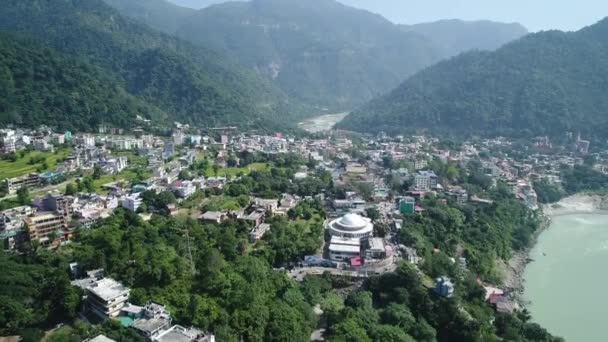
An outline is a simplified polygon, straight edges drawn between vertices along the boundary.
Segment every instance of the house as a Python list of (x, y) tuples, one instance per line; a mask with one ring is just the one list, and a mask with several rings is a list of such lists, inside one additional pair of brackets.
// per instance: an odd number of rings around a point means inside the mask
[(122, 200), (122, 206), (123, 208), (132, 212), (136, 212), (142, 204), (143, 202), (141, 198), (140, 197), (141, 193), (136, 193), (126, 197)]
[(84, 340), (83, 342), (117, 342), (114, 340), (109, 338), (104, 335), (99, 335), (91, 339)]
[(407, 215), (411, 215), (415, 213), (415, 198), (411, 197), (404, 197), (399, 203), (399, 209), (402, 214)]
[(196, 192), (196, 188), (192, 182), (190, 181), (178, 181), (174, 183), (173, 188), (177, 193), (178, 197), (185, 199), (189, 198), (191, 196)]
[(134, 321), (129, 327), (136, 330), (141, 335), (145, 337), (149, 340), (153, 340), (171, 327), (172, 319), (170, 314), (167, 309), (163, 305), (153, 302), (149, 302), (143, 309), (141, 314), (136, 314), (142, 317)]
[(278, 207), (279, 200), (277, 199), (268, 199), (256, 198), (253, 205), (256, 210), (264, 210), (268, 216), (271, 216), (277, 211)]
[(263, 210), (258, 210), (240, 218), (242, 220), (248, 223), (254, 227), (258, 227), (259, 226), (263, 223), (265, 216), (265, 214)]
[(260, 240), (270, 229), (272, 225), (265, 223), (263, 223), (258, 226), (253, 228), (250, 233), (250, 241), (253, 242)]
[(401, 247), (401, 248), (404, 252), (408, 261), (409, 262), (413, 264), (418, 264), (420, 260), (420, 258), (418, 257), (416, 249), (410, 247), (404, 246)]
[(199, 220), (203, 222), (215, 223), (219, 224), (226, 220), (227, 216), (226, 213), (214, 211), (207, 211), (199, 217)]
[(154, 342), (215, 342), (215, 336), (211, 334), (206, 333), (194, 327), (186, 328), (178, 325), (174, 325), (174, 326), (165, 331), (163, 331), (160, 335), (153, 339)]

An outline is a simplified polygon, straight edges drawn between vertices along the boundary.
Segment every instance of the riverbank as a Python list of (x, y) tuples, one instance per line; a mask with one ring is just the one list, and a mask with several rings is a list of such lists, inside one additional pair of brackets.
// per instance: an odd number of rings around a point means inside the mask
[(521, 296), (523, 292), (524, 280), (523, 276), (527, 265), (531, 262), (530, 253), (538, 238), (544, 231), (550, 227), (552, 218), (560, 216), (580, 214), (608, 214), (608, 198), (603, 196), (591, 194), (577, 194), (565, 198), (554, 204), (543, 205), (540, 210), (540, 213), (542, 221), (540, 227), (532, 237), (529, 247), (514, 254), (507, 264), (503, 263), (502, 267), (504, 276), (502, 285), (513, 293), (520, 305), (525, 305)]
[(346, 112), (341, 113), (333, 114), (327, 114), (315, 117), (309, 119), (299, 123), (298, 126), (303, 129), (311, 133), (316, 133), (331, 130), (335, 125), (346, 117), (350, 113)]

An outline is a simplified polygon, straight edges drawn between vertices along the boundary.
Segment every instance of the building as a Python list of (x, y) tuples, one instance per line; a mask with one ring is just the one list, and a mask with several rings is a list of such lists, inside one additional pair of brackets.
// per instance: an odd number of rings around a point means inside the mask
[(143, 309), (141, 313), (136, 315), (141, 317), (134, 321), (129, 327), (134, 329), (143, 336), (152, 341), (171, 327), (172, 320), (169, 312), (163, 305), (153, 302), (149, 302)]
[(196, 187), (194, 185), (191, 181), (179, 181), (174, 184), (173, 188), (177, 193), (178, 197), (186, 199), (193, 195), (196, 191)]
[(23, 176), (7, 179), (4, 180), (5, 186), (8, 190), (9, 194), (13, 194), (17, 192), (20, 188), (25, 187), (30, 188), (35, 187), (40, 185), (40, 175), (37, 173), (31, 173)]
[(414, 184), (415, 184), (416, 189), (426, 191), (437, 188), (438, 182), (438, 178), (436, 174), (432, 171), (418, 171), (414, 179), (415, 180)]
[(119, 282), (110, 278), (103, 278), (101, 269), (96, 271), (88, 272), (89, 278), (73, 281), (72, 284), (82, 288), (86, 291), (86, 308), (99, 317), (103, 319), (117, 317), (120, 313), (122, 309), (126, 304), (130, 293), (130, 289), (124, 286)]
[(0, 130), (0, 153), (4, 154), (8, 154), (16, 152), (16, 143), (17, 139), (15, 135), (15, 131), (13, 130), (7, 129), (4, 129)]
[(68, 227), (66, 218), (62, 215), (52, 212), (39, 212), (24, 219), (26, 230), (31, 241), (38, 241), (43, 246), (49, 246), (57, 241), (62, 242), (68, 241), (71, 237), (71, 232)]
[(263, 223), (256, 227), (251, 230), (250, 235), (250, 241), (253, 242), (260, 240), (270, 229), (272, 225), (265, 223)]
[(219, 224), (223, 222), (226, 218), (227, 217), (226, 213), (213, 211), (207, 211), (199, 217), (199, 220), (203, 222), (215, 223)]
[(385, 243), (382, 238), (369, 238), (367, 241), (367, 248), (365, 254), (366, 259), (383, 259), (387, 256)]
[(415, 213), (415, 198), (411, 197), (404, 197), (399, 203), (399, 209), (402, 214), (407, 215), (411, 215)]
[(329, 247), (329, 256), (330, 260), (338, 262), (342, 262), (351, 260), (353, 258), (357, 258), (361, 257), (361, 240), (357, 238), (347, 238), (335, 236), (332, 236)]
[(127, 210), (134, 212), (138, 210), (142, 203), (142, 199), (140, 197), (140, 193), (136, 193), (131, 195), (124, 198), (122, 202), (122, 207)]
[(167, 330), (163, 332), (157, 337), (152, 340), (155, 342), (215, 342), (215, 336), (204, 332), (194, 327), (186, 328), (178, 325), (174, 325), (174, 326)]
[(445, 298), (449, 298), (453, 296), (454, 292), (454, 285), (451, 280), (447, 277), (443, 276), (444, 277), (440, 277), (436, 278), (434, 291), (440, 296)]
[(56, 194), (50, 193), (43, 197), (41, 203), (40, 202), (41, 207), (40, 209), (44, 211), (51, 211), (56, 213), (64, 217), (67, 222), (71, 221), (74, 214), (74, 208), (75, 198), (71, 196), (67, 196)]
[(83, 342), (117, 342), (114, 340), (109, 338), (104, 335), (99, 335), (91, 339), (84, 340)]
[(351, 238), (364, 239), (373, 235), (373, 225), (370, 219), (351, 213), (350, 213), (338, 219), (331, 221), (328, 226), (331, 235), (334, 236), (346, 238)]

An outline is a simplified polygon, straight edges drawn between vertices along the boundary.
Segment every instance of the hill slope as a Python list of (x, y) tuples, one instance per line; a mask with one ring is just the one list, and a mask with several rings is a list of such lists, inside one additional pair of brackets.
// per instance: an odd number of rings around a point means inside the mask
[(115, 10), (99, 0), (5, 0), (0, 15), (0, 29), (15, 31), (33, 36), (64, 53), (85, 58), (90, 62), (101, 67), (129, 92), (139, 97), (171, 114), (169, 119), (189, 123), (209, 125), (230, 123), (249, 127), (279, 124), (285, 113), (289, 113), (291, 104), (287, 97), (271, 83), (217, 54), (208, 50), (194, 47), (177, 39), (157, 32), (143, 25), (124, 18)]
[(472, 50), (494, 50), (500, 47), (506, 43), (522, 37), (528, 33), (527, 29), (520, 24), (514, 23), (511, 24), (487, 21), (440, 20), (435, 22), (412, 25), (400, 25), (404, 31), (418, 33), (430, 39), (433, 43), (441, 52), (443, 57), (451, 57)]
[(242, 64), (255, 69), (274, 80), (289, 94), (311, 103), (342, 108), (347, 108), (385, 92), (395, 86), (407, 76), (440, 58), (432, 45), (423, 37), (415, 33), (404, 32), (381, 16), (348, 7), (331, 0), (256, 0), (249, 2), (226, 3), (209, 7), (188, 18), (177, 32), (179, 37), (238, 58)]
[(123, 15), (133, 18), (161, 31), (167, 33), (173, 33), (178, 29), (184, 19), (196, 12), (194, 9), (174, 5), (165, 0), (104, 0), (104, 2), (118, 10)]
[(436, 23), (407, 26), (398, 26), (375, 14), (346, 6), (332, 0), (261, 0), (220, 4), (184, 16), (181, 6), (165, 10), (170, 4), (164, 0), (105, 0), (123, 13), (162, 31), (171, 32), (168, 28), (178, 22), (177, 35), (198, 45), (211, 48), (237, 58), (243, 64), (274, 80), (285, 92), (306, 102), (339, 110), (352, 108), (389, 91), (410, 75), (444, 58), (472, 49), (493, 49), (526, 33), (522, 26), (488, 22), (441, 21)]
[(384, 130), (393, 133), (405, 130), (424, 129), (442, 132), (461, 133), (522, 134), (541, 134), (558, 135), (568, 131), (580, 131), (586, 134), (605, 136), (608, 132), (608, 118), (606, 111), (608, 104), (608, 18), (576, 33), (553, 31), (529, 35), (494, 52), (475, 52), (462, 55), (434, 66), (412, 77), (389, 94), (372, 101), (347, 117), (339, 124), (340, 128), (372, 132)]
[(161, 112), (130, 95), (105, 75), (102, 70), (76, 59), (63, 56), (33, 41), (6, 34), (0, 34), (0, 124), (13, 123), (33, 127), (43, 124), (71, 130), (94, 130), (103, 119), (119, 126), (128, 126), (138, 114), (150, 115), (156, 119), (160, 118)]

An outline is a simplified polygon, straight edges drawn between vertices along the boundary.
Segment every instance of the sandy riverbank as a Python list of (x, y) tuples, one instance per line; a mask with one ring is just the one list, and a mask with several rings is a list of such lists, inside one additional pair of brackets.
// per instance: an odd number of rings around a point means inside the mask
[(583, 194), (578, 194), (563, 199), (556, 203), (542, 206), (541, 213), (543, 221), (540, 228), (535, 234), (532, 241), (527, 249), (514, 254), (510, 260), (505, 265), (504, 261), (501, 266), (503, 270), (504, 276), (502, 285), (506, 288), (514, 292), (517, 298), (523, 291), (524, 280), (523, 277), (525, 269), (528, 263), (532, 261), (529, 257), (530, 251), (534, 246), (539, 235), (550, 226), (552, 217), (577, 214), (594, 214), (603, 213), (608, 214), (608, 198), (597, 195)]

